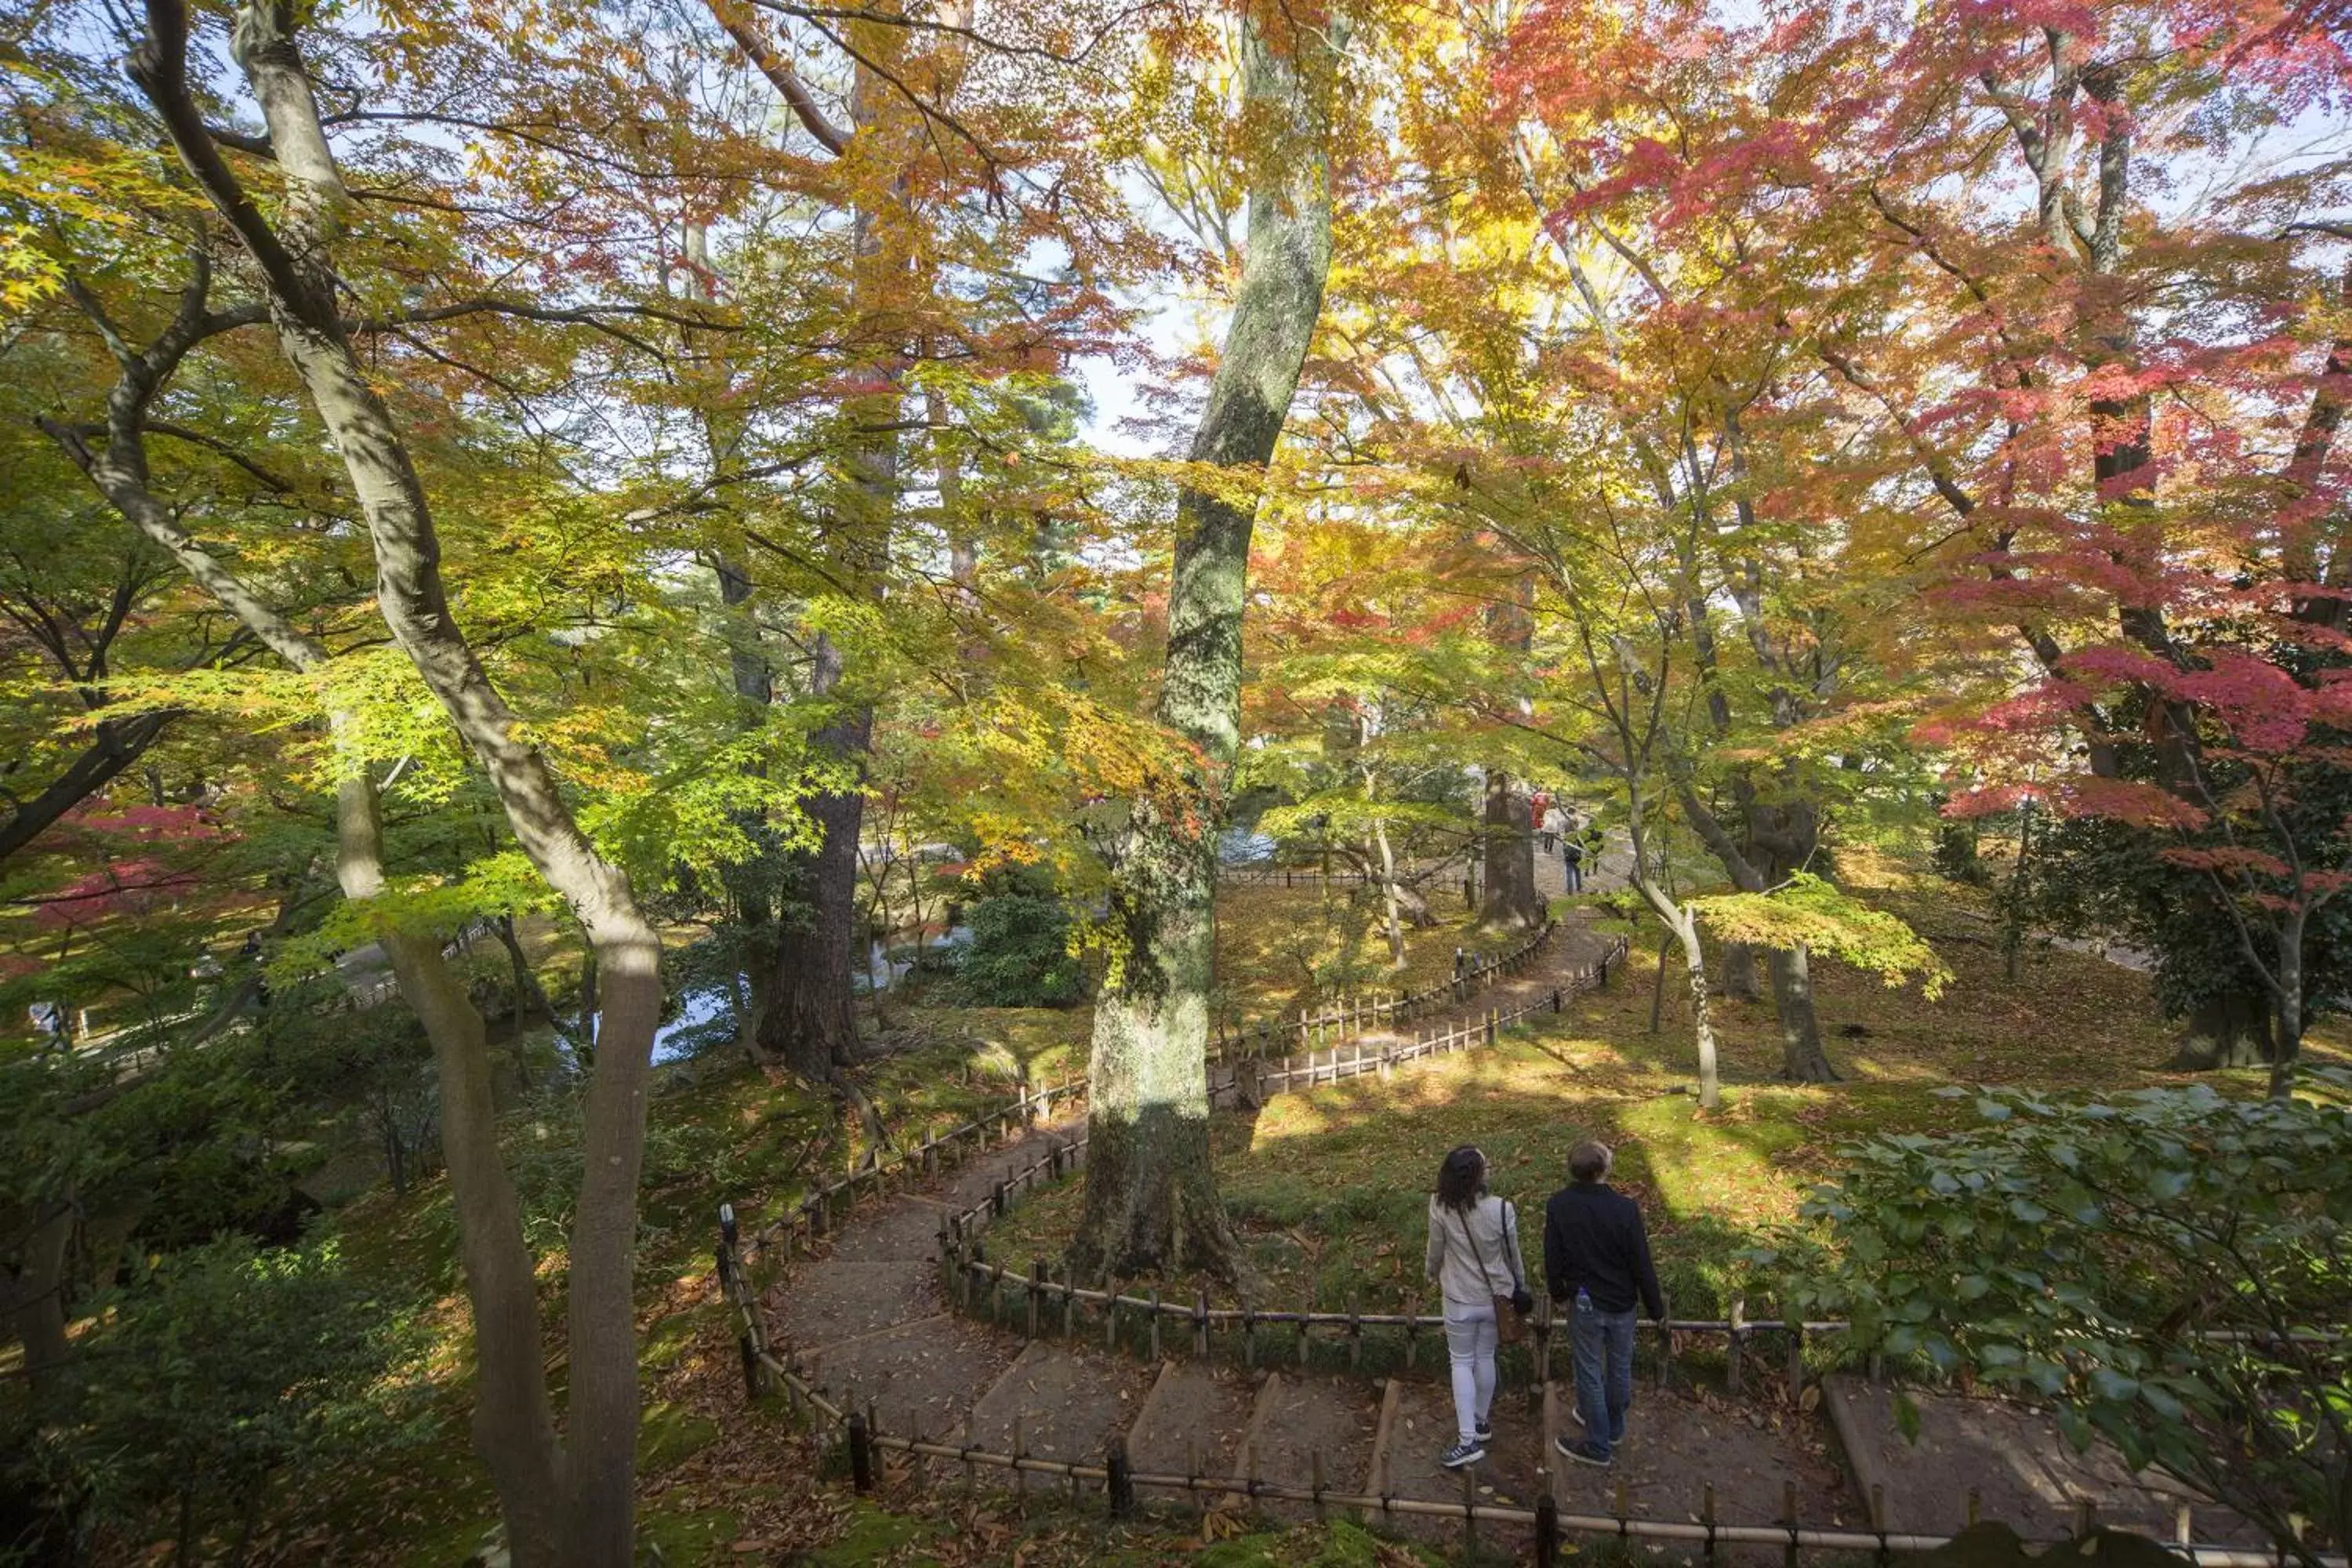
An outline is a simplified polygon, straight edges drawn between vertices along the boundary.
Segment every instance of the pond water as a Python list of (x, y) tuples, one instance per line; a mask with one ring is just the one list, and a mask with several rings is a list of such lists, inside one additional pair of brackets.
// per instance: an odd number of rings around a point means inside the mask
[(730, 1016), (730, 1002), (724, 987), (714, 986), (681, 993), (677, 1012), (657, 1027), (653, 1040), (652, 1061), (657, 1065), (692, 1056), (698, 1037)]
[[(708, 1034), (715, 1027), (724, 1027), (731, 1017), (730, 1002), (724, 986), (714, 984), (687, 990), (680, 994), (677, 1012), (657, 1028), (653, 1042), (653, 1062), (659, 1064), (685, 1058), (708, 1043)], [(887, 944), (877, 940), (869, 944), (863, 970), (852, 975), (852, 989), (857, 995), (869, 995), (900, 982), (912, 968), (911, 956), (893, 956), (893, 952), (911, 954), (908, 944)], [(970, 928), (959, 926), (950, 929), (931, 947), (960, 945), (971, 940)], [(749, 978), (742, 979), (748, 994)]]

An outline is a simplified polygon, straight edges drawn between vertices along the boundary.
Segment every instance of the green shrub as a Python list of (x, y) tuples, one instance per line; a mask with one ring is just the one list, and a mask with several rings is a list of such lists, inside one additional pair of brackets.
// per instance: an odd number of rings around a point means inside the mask
[(972, 936), (955, 966), (962, 986), (973, 1004), (991, 1006), (1066, 1006), (1079, 1000), (1083, 991), (1083, 970), (1069, 950), (1070, 913), (1059, 899), (1017, 893), (986, 898), (972, 906), (968, 918)]
[(399, 1375), (423, 1343), (410, 1306), (381, 1300), (348, 1274), (331, 1240), (269, 1251), (233, 1236), (167, 1256), (105, 1303), (78, 1365), (82, 1389), (73, 1407), (72, 1437), (95, 1510), (133, 1531), (159, 1528), (176, 1536), (184, 1557), (225, 1526), (238, 1556), (254, 1527), (270, 1477), (286, 1468), (327, 1463), (348, 1467), (404, 1434), (419, 1384)]
[(2352, 1532), (2352, 1493), (2343, 1468), (2352, 1444), (2352, 1341), (2341, 1336), (2352, 1278), (2352, 1075), (2313, 1068), (2308, 1079), (2321, 1100), (2230, 1100), (2205, 1085), (2141, 1089), (2080, 1103), (2021, 1090), (1946, 1091), (1976, 1097), (1982, 1128), (1941, 1137), (1907, 1132), (1845, 1149), (1846, 1171), (1802, 1211), (1819, 1227), (1750, 1255), (1756, 1265), (1790, 1274), (1790, 1312), (1850, 1319), (1854, 1346), (2050, 1401), (2077, 1447), (2105, 1437), (2134, 1468), (2154, 1464), (2242, 1514), (2293, 1556), (2316, 1561), (2298, 1521), (2325, 1520), (2339, 1544)]

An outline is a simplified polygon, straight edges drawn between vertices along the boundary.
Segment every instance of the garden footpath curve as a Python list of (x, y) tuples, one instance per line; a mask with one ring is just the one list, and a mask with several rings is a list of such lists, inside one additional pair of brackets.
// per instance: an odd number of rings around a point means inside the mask
[[(1727, 1399), (1706, 1390), (1643, 1385), (1617, 1464), (1605, 1470), (1561, 1461), (1551, 1447), (1572, 1405), (1565, 1382), (1510, 1389), (1498, 1395), (1488, 1459), (1466, 1472), (1445, 1472), (1436, 1459), (1454, 1431), (1442, 1344), (1425, 1345), (1414, 1369), (1381, 1379), (1288, 1367), (1246, 1369), (1213, 1356), (1182, 1357), (1191, 1336), (1174, 1331), (1163, 1347), (1181, 1353), (1157, 1364), (1054, 1334), (1053, 1314), (1030, 1339), (957, 1313), (944, 1291), (941, 1228), (1083, 1131), (1083, 1117), (1070, 1117), (978, 1156), (928, 1187), (861, 1205), (822, 1249), (767, 1289), (761, 1302), (777, 1349), (834, 1404), (866, 1414), (876, 1431), (1041, 1459), (1096, 1466), (1119, 1436), (1137, 1473), (1231, 1479), (1235, 1510), (1257, 1480), (1383, 1499), (1529, 1507), (1548, 1489), (1564, 1514), (1759, 1526), (1797, 1520), (1811, 1527), (1949, 1534), (1969, 1522), (1971, 1493), (2029, 1540), (2061, 1539), (2077, 1527), (2085, 1498), (2100, 1521), (2170, 1538), (2179, 1501), (2121, 1470), (2072, 1456), (2047, 1416), (2022, 1407), (1924, 1397), (1918, 1446), (1895, 1436), (1893, 1391), (1848, 1377), (1831, 1380), (1822, 1411)], [(1471, 999), (1454, 1028), (1545, 994), (1594, 963), (1607, 943), (1572, 918), (1541, 959)], [(1459, 1541), (1461, 1520), (1397, 1514), (1388, 1523), (1431, 1540)], [(1848, 1476), (1823, 1414), (1833, 1414), (1836, 1436), (1868, 1448)], [(2198, 1540), (2242, 1537), (2200, 1508)], [(1304, 1517), (1307, 1504), (1259, 1500), (1265, 1512)], [(961, 1466), (934, 1458), (927, 1480), (950, 1481)], [(1479, 1537), (1489, 1548), (1521, 1549), (1489, 1525)], [(1407, 1042), (1409, 1036), (1365, 1033), (1362, 1046)], [(1764, 1562), (1780, 1553), (1752, 1546), (1738, 1552)], [(1553, 1373), (1564, 1373), (1565, 1349), (1553, 1349)], [(1060, 1483), (1017, 1474), (1031, 1488)]]

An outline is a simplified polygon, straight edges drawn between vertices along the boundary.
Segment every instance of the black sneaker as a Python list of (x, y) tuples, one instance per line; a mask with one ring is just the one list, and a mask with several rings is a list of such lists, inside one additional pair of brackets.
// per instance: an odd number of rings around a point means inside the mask
[(1490, 1425), (1481, 1425), (1475, 1431), (1475, 1439), (1481, 1446), (1491, 1443), (1495, 1436)]
[(1458, 1469), (1483, 1460), (1486, 1456), (1486, 1450), (1480, 1442), (1475, 1440), (1465, 1442), (1458, 1442), (1443, 1452), (1440, 1460), (1442, 1467), (1450, 1470)]
[(1555, 1446), (1559, 1453), (1574, 1461), (1597, 1468), (1608, 1468), (1612, 1462), (1612, 1452), (1588, 1438), (1571, 1439), (1564, 1434), (1556, 1439)]

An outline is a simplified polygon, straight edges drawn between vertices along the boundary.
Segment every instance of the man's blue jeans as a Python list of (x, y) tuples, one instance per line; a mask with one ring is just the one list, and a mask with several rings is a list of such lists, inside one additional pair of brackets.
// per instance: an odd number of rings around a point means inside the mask
[(1571, 1346), (1576, 1395), (1588, 1440), (1605, 1452), (1624, 1439), (1626, 1414), (1632, 1400), (1632, 1366), (1637, 1315), (1633, 1308), (1613, 1312), (1600, 1310), (1586, 1293), (1580, 1291), (1575, 1299), (1571, 1321)]

